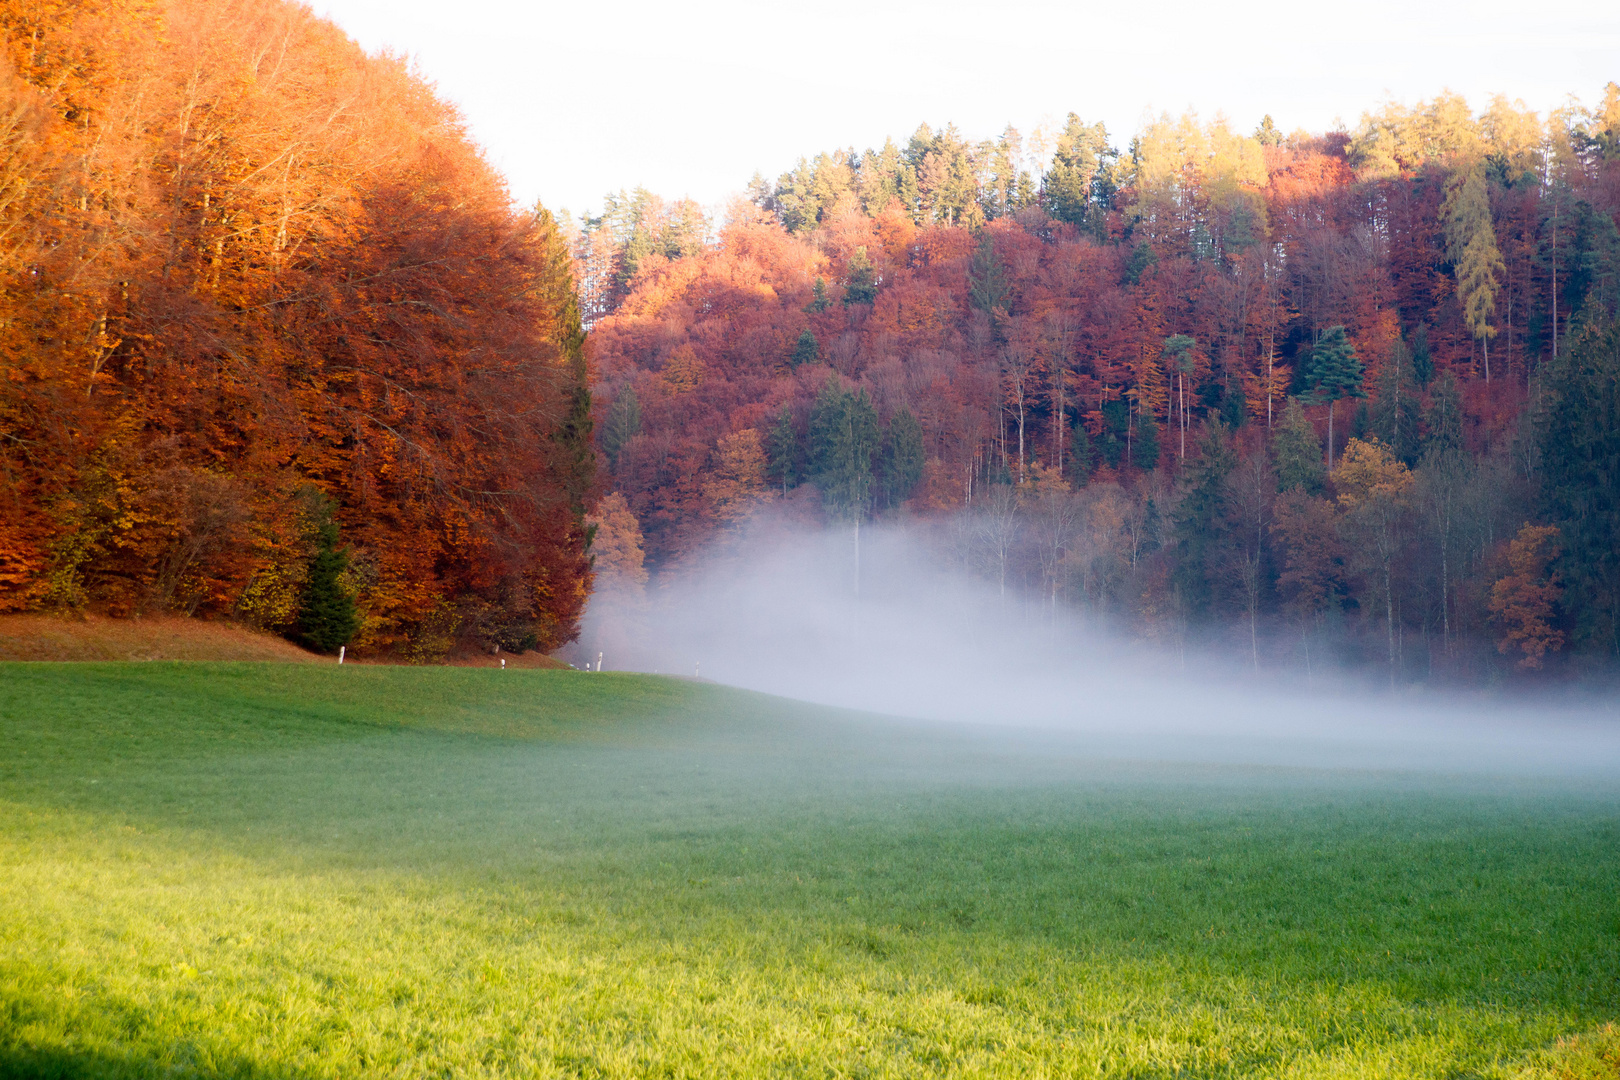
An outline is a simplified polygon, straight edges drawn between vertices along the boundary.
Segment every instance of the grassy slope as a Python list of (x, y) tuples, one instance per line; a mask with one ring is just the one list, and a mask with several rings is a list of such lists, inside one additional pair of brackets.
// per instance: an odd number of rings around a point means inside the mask
[(148, 661), (155, 660), (321, 662), (326, 660), (280, 637), (231, 623), (166, 615), (116, 619), (97, 615), (73, 616), (28, 613), (0, 615), (0, 661)]
[[(201, 661), (210, 662), (265, 661), (332, 664), (335, 658), (313, 653), (280, 636), (226, 620), (208, 620), (170, 615), (150, 615), (138, 618), (112, 618), (96, 614), (62, 615), (38, 613), (0, 614), (0, 661)], [(472, 647), (464, 647), (437, 662), (457, 666), (501, 667), (501, 659)], [(558, 669), (568, 665), (543, 654), (533, 652), (505, 657), (508, 667)], [(349, 663), (365, 663), (350, 656)]]
[[(633, 676), (336, 666), (0, 665), (0, 1075), (807, 1075), (1511, 1075), (1540, 1061), (1543, 1074), (1614, 1075), (1620, 998), (1620, 805), (1613, 790), (1265, 770), (1091, 764), (1072, 746), (894, 724), (697, 684)], [(1575, 1050), (1536, 1055), (1564, 1035), (1583, 1032)]]

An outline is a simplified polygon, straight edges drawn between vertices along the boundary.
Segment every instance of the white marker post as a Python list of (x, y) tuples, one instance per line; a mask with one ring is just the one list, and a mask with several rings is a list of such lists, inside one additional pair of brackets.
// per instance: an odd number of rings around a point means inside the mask
[(505, 658), (501, 658), (500, 663), (501, 669), (505, 670), (506, 666), (506, 662)]
[(603, 653), (599, 651), (598, 658), (596, 665), (596, 670), (599, 674), (602, 669)]
[(698, 678), (700, 671), (700, 661), (696, 661), (694, 668), (694, 678)]
[(343, 664), (346, 652), (346, 646), (340, 646), (340, 654), (338, 662), (340, 666)]

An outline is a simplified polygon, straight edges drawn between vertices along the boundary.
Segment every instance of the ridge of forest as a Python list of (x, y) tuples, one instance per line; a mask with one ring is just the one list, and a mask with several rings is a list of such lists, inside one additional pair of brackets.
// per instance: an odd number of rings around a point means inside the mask
[(19, 0), (0, 6), (0, 583), (0, 612), (35, 609), (227, 615), (322, 648), (428, 660), (459, 643), (550, 650), (573, 636), (590, 585), (583, 513), (593, 474), (586, 367), (567, 244), (549, 212), (514, 208), (503, 181), (468, 138), (461, 118), (397, 57), (367, 55), (332, 23), (287, 0)]
[(936, 537), (940, 551), (1011, 590), (1104, 615), (1149, 640), (1222, 639), (1252, 659), (1326, 657), (1388, 667), (1391, 678), (1490, 678), (1551, 665), (1585, 669), (1620, 657), (1620, 327), (1620, 88), (1611, 83), (1595, 109), (1573, 105), (1544, 117), (1498, 96), (1478, 115), (1457, 95), (1367, 113), (1353, 131), (1281, 134), (1268, 117), (1252, 135), (1190, 115), (1152, 119), (1121, 152), (1103, 126), (1070, 116), (1050, 155), (1009, 130), (983, 143), (924, 125), (904, 144), (817, 154), (770, 182), (758, 176), (718, 222), (689, 200), (667, 201), (643, 190), (609, 195), (603, 214), (566, 223), (586, 322), (602, 473), (594, 549), (601, 588), (635, 595), (649, 572), (678, 573), (704, 551), (733, 542), (764, 507), (816, 523), (904, 520)]

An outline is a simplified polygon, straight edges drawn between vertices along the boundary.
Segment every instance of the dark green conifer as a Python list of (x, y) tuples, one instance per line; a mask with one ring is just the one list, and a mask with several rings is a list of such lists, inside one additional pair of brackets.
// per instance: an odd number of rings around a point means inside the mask
[(1098, 449), (1103, 461), (1111, 468), (1118, 469), (1126, 453), (1130, 422), (1128, 404), (1122, 399), (1116, 399), (1104, 403), (1102, 407), (1103, 428), (1098, 440)]
[(1429, 345), (1427, 325), (1423, 324), (1419, 326), (1413, 335), (1410, 347), (1413, 377), (1420, 387), (1426, 387), (1434, 375), (1432, 352)]
[(1159, 428), (1151, 409), (1142, 409), (1137, 416), (1135, 436), (1130, 449), (1132, 465), (1147, 472), (1158, 467), (1160, 454)]
[(1247, 417), (1242, 389), (1234, 383), (1229, 383), (1224, 386), (1220, 413), (1220, 417), (1229, 429), (1236, 430), (1246, 423)]
[(794, 368), (807, 364), (812, 364), (819, 361), (819, 346), (815, 334), (807, 327), (801, 333), (797, 341), (791, 356), (790, 363)]
[(995, 253), (992, 238), (988, 232), (983, 232), (969, 267), (969, 295), (973, 307), (990, 315), (993, 321), (1006, 314), (1010, 291), (1005, 271)]
[(1126, 268), (1126, 282), (1132, 285), (1138, 284), (1145, 273), (1158, 263), (1158, 258), (1150, 244), (1146, 241), (1141, 241), (1133, 250)]
[(1323, 458), (1320, 439), (1297, 398), (1288, 398), (1275, 433), (1272, 446), (1279, 491), (1301, 490), (1310, 495), (1318, 495), (1321, 491), (1324, 479)]
[(1305, 367), (1306, 384), (1310, 389), (1307, 401), (1312, 404), (1329, 404), (1328, 469), (1332, 471), (1335, 437), (1334, 431), (1336, 402), (1348, 398), (1358, 399), (1367, 397), (1363, 387), (1363, 367), (1342, 325), (1332, 327), (1322, 333)]
[(1404, 342), (1398, 340), (1392, 348), (1389, 360), (1380, 371), (1377, 382), (1377, 398), (1371, 409), (1371, 430), (1409, 467), (1415, 464), (1420, 451), (1419, 429), (1421, 412), (1417, 386), (1412, 375), (1412, 354)]
[(810, 424), (810, 452), (811, 478), (820, 490), (826, 508), (836, 518), (853, 519), (864, 517), (869, 507), (873, 477), (873, 461), (879, 440), (879, 427), (876, 414), (865, 391), (853, 394), (843, 389), (836, 378), (830, 378), (824, 385), (811, 411)]
[(601, 445), (611, 467), (616, 466), (618, 458), (625, 445), (640, 432), (642, 418), (638, 399), (632, 384), (626, 383), (616, 395), (605, 420), (601, 438)]
[(1566, 586), (1563, 599), (1573, 620), (1576, 643), (1607, 654), (1612, 660), (1620, 654), (1620, 474), (1620, 322), (1592, 322), (1573, 331), (1559, 357), (1547, 366), (1541, 378), (1542, 399), (1538, 420), (1543, 515), (1559, 529), (1563, 554), (1557, 566)]
[(882, 451), (884, 500), (889, 507), (897, 506), (909, 498), (922, 478), (925, 461), (922, 432), (920, 425), (910, 410), (902, 408), (891, 419), (885, 430)]
[(1430, 408), (1424, 413), (1425, 429), (1424, 448), (1426, 452), (1432, 450), (1461, 451), (1463, 446), (1461, 395), (1454, 376), (1448, 372), (1442, 377), (1431, 393)]
[(847, 275), (843, 303), (846, 307), (859, 304), (870, 304), (875, 300), (878, 290), (878, 285), (876, 272), (864, 246), (856, 249), (847, 266)]
[(1093, 450), (1090, 438), (1082, 420), (1077, 418), (1074, 423), (1072, 430), (1071, 452), (1069, 462), (1069, 479), (1076, 489), (1083, 488), (1088, 484), (1095, 466)]
[(790, 411), (785, 405), (778, 414), (775, 422), (766, 439), (766, 446), (768, 477), (781, 485), (784, 495), (802, 479), (802, 445)]
[(1176, 580), (1193, 613), (1207, 614), (1216, 601), (1223, 577), (1223, 557), (1227, 553), (1232, 530), (1228, 509), (1230, 500), (1228, 479), (1236, 467), (1237, 459), (1224, 426), (1216, 419), (1206, 425), (1197, 456), (1190, 459), (1184, 474), (1186, 493), (1175, 511), (1174, 528), (1179, 555), (1175, 570)]
[(316, 553), (310, 565), (302, 597), (296, 628), (297, 639), (318, 652), (333, 653), (352, 639), (359, 625), (353, 598), (342, 588), (341, 577), (349, 565), (349, 548), (338, 549), (339, 526), (329, 519), (319, 526)]
[(818, 274), (813, 285), (813, 299), (802, 309), (807, 313), (820, 313), (828, 307), (829, 302), (827, 296), (825, 278)]

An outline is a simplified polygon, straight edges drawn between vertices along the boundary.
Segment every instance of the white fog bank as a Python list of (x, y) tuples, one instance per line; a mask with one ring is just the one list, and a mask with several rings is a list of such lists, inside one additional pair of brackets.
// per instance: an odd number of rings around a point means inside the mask
[(1483, 692), (1379, 689), (1361, 681), (1265, 670), (1172, 648), (1132, 642), (1125, 635), (1030, 598), (1014, 596), (951, 566), (949, 558), (900, 529), (862, 529), (858, 589), (852, 532), (758, 535), (634, 601), (607, 591), (592, 603), (574, 659), (603, 660), (603, 668), (691, 676), (801, 700), (909, 718), (1065, 732), (1099, 755), (1168, 760), (1530, 774), (1569, 772), (1620, 778), (1620, 712), (1612, 699), (1513, 696)]

